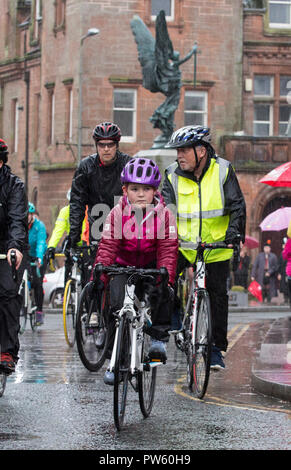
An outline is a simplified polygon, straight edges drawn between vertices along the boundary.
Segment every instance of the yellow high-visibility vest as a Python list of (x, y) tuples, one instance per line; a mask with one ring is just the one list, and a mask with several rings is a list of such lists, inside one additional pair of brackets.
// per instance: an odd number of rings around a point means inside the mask
[[(229, 216), (225, 211), (225, 204), (223, 186), (228, 173), (229, 162), (219, 157), (216, 159), (212, 159), (209, 167), (203, 177), (198, 183), (175, 173), (178, 164), (174, 163), (167, 168), (167, 176), (174, 190), (176, 201), (178, 236), (180, 240), (188, 242), (196, 243), (199, 235), (201, 223), (201, 238), (202, 242), (212, 242), (223, 241), (229, 224)], [(215, 249), (205, 254), (205, 259), (207, 263), (226, 260), (232, 258), (233, 250), (227, 249)], [(182, 244), (180, 250), (186, 259), (192, 263), (195, 261), (197, 252), (192, 249), (186, 249)]]

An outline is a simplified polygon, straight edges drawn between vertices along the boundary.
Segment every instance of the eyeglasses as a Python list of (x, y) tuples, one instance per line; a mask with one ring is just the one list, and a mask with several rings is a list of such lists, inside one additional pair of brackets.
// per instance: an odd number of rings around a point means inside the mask
[(103, 148), (105, 149), (106, 147), (111, 148), (112, 148), (117, 145), (116, 144), (115, 142), (105, 143), (98, 142), (97, 144), (100, 148), (104, 149)]

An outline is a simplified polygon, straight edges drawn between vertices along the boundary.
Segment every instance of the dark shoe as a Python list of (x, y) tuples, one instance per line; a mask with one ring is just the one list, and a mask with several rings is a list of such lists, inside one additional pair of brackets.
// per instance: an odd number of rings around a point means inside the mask
[(11, 373), (15, 371), (15, 363), (13, 357), (8, 353), (1, 353), (0, 365), (0, 369), (6, 373), (10, 374)]
[(221, 352), (216, 346), (212, 346), (211, 357), (211, 363), (210, 368), (217, 371), (226, 369), (225, 368), (225, 366)]
[(43, 312), (39, 311), (37, 311), (36, 314), (36, 325), (39, 326), (43, 325), (44, 321), (43, 320)]
[(114, 372), (112, 372), (108, 370), (107, 370), (104, 375), (104, 383), (108, 385), (114, 385)]
[(166, 345), (164, 341), (163, 341), (152, 339), (148, 354), (151, 361), (159, 361), (165, 363), (167, 359), (166, 349)]

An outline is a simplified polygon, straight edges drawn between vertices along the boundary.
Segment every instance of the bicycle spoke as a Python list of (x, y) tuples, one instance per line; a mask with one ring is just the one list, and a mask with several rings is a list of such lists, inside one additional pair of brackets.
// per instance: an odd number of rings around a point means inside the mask
[(147, 360), (148, 356), (148, 352), (150, 344), (150, 338), (147, 334), (143, 334), (143, 342), (141, 358), (141, 363), (143, 366), (143, 370), (138, 372), (138, 383), (139, 401), (141, 410), (144, 417), (148, 417), (150, 415), (152, 408), (154, 399), (156, 383), (156, 379), (157, 367), (150, 367)]
[(130, 341), (129, 324), (123, 317), (120, 322), (119, 329), (115, 364), (114, 369), (114, 419), (117, 430), (121, 430), (124, 420), (128, 388), (128, 384), (130, 377), (130, 354), (131, 348)]
[(209, 378), (211, 346), (211, 331), (210, 308), (210, 303), (208, 295), (206, 294), (198, 296), (198, 304), (196, 324), (195, 347), (193, 358), (193, 383), (197, 397), (199, 398), (203, 398), (207, 388)]

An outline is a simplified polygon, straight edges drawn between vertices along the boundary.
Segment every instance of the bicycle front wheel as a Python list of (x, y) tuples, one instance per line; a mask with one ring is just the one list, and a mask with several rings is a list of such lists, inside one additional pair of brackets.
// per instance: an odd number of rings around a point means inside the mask
[(207, 291), (198, 293), (197, 302), (197, 313), (195, 329), (195, 339), (193, 355), (193, 386), (195, 394), (198, 398), (202, 399), (206, 392), (209, 379), (211, 351), (211, 339), (212, 335), (211, 330), (211, 319), (210, 300)]
[(4, 373), (0, 371), (0, 397), (2, 397), (4, 393), (6, 387), (7, 375)]
[(144, 333), (142, 349), (141, 360), (141, 365), (143, 366), (143, 370), (138, 372), (138, 388), (140, 408), (143, 415), (146, 419), (150, 415), (153, 405), (154, 397), (155, 393), (156, 381), (157, 367), (151, 367), (149, 361), (148, 355), (148, 351), (150, 346), (150, 336)]
[(21, 289), (20, 294), (22, 297), (22, 303), (20, 311), (19, 322), (20, 330), (19, 328), (19, 333), (22, 334), (24, 333), (26, 327), (27, 319), (27, 306), (25, 306), (25, 299), (24, 290), (24, 286), (22, 286)]
[(101, 301), (101, 309), (97, 308), (96, 301), (95, 299), (91, 299), (88, 293), (88, 288), (89, 284), (87, 284), (82, 291), (79, 302), (76, 320), (76, 339), (79, 356), (83, 364), (89, 371), (96, 372), (101, 368), (105, 360), (108, 342), (108, 330), (106, 314), (106, 310), (105, 293), (103, 293)]
[(74, 347), (75, 337), (75, 322), (76, 300), (77, 294), (76, 289), (76, 285), (71, 279), (67, 281), (64, 294), (63, 305), (63, 323), (65, 338), (67, 343), (70, 347)]
[(114, 419), (117, 430), (120, 431), (123, 425), (124, 421), (128, 388), (128, 384), (130, 376), (130, 368), (131, 346), (129, 324), (128, 320), (123, 317), (122, 316), (118, 329), (117, 349), (116, 354), (116, 360), (114, 368)]

